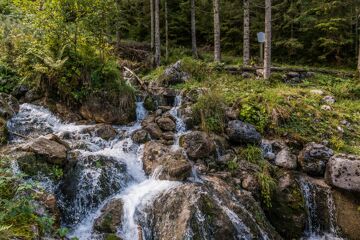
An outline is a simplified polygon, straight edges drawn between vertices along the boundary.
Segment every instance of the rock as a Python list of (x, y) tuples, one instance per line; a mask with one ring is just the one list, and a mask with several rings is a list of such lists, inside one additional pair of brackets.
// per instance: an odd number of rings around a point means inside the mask
[(172, 132), (165, 132), (162, 134), (162, 138), (165, 140), (170, 141), (174, 140), (175, 134)]
[[(189, 232), (198, 239), (238, 239), (238, 235), (245, 239), (260, 239), (262, 234), (266, 234), (270, 239), (278, 239), (280, 238), (267, 221), (261, 209), (250, 195), (243, 194), (237, 198), (233, 193), (233, 189), (223, 181), (214, 177), (206, 179), (206, 184), (201, 185), (192, 183), (188, 183), (180, 185), (162, 193), (145, 211), (147, 211), (145, 225), (150, 226), (149, 234), (155, 239), (169, 239), (180, 240), (184, 239), (188, 236)], [(258, 217), (252, 217), (256, 213)], [(259, 230), (261, 225), (261, 231)]]
[(182, 66), (181, 68), (182, 63), (181, 61), (177, 61), (176, 63), (166, 68), (164, 73), (160, 78), (159, 80), (165, 85), (167, 86), (169, 85), (173, 85), (186, 82), (190, 77), (186, 72), (182, 71)]
[(0, 93), (0, 117), (6, 120), (8, 120), (9, 119), (19, 111), (19, 104), (16, 98), (10, 95), (4, 93)]
[(205, 158), (211, 156), (215, 151), (215, 146), (214, 142), (210, 139), (209, 135), (204, 132), (199, 131), (196, 131), (189, 133), (182, 136), (180, 140), (180, 144), (185, 150), (187, 154), (190, 159), (196, 159)]
[(297, 72), (289, 72), (286, 74), (287, 78), (300, 78), (300, 74)]
[(326, 111), (331, 111), (332, 109), (332, 107), (328, 105), (322, 105), (321, 108), (321, 110)]
[(158, 125), (155, 123), (151, 123), (147, 125), (144, 128), (150, 135), (152, 139), (160, 139), (162, 135), (162, 132)]
[(82, 106), (80, 108), (80, 113), (83, 118), (101, 123), (124, 124), (128, 124), (136, 119), (135, 102), (135, 98), (133, 94), (129, 92), (129, 93), (120, 94), (116, 93), (99, 92), (93, 93), (86, 97), (86, 99), (82, 102)]
[(157, 120), (157, 123), (160, 128), (165, 131), (174, 131), (176, 128), (176, 123), (169, 117), (162, 117)]
[(250, 174), (247, 174), (242, 178), (241, 185), (242, 188), (251, 192), (258, 190), (259, 185), (257, 181), (256, 177)]
[(141, 129), (136, 131), (132, 134), (132, 137), (131, 137), (134, 142), (140, 144), (146, 143), (146, 142), (150, 141), (150, 136), (148, 132), (145, 130)]
[(29, 90), (28, 86), (24, 85), (20, 85), (16, 87), (15, 88), (12, 92), (11, 95), (12, 95), (16, 98), (19, 99), (25, 96), (25, 95)]
[(325, 96), (322, 100), (322, 102), (323, 102), (330, 105), (335, 103), (336, 102), (335, 97), (331, 96), (327, 95), (329, 96)]
[[(133, 181), (133, 178), (128, 174), (125, 160), (119, 162), (119, 159), (107, 156), (83, 154), (77, 151), (69, 154), (69, 162), (64, 171), (64, 175), (63, 179), (60, 183), (57, 193), (58, 197), (61, 201), (59, 205), (63, 217), (62, 220), (65, 224), (71, 225), (79, 223), (91, 210), (98, 208), (103, 201), (112, 195), (121, 191), (128, 186), (128, 183)], [(76, 208), (72, 207), (76, 205)]]
[(88, 133), (92, 136), (100, 137), (101, 138), (108, 141), (109, 140), (115, 138), (117, 134), (117, 132), (111, 125), (107, 124), (97, 124), (95, 125), (90, 127), (83, 130), (82, 129), (82, 133)]
[(102, 233), (116, 233), (118, 228), (121, 226), (123, 213), (123, 201), (120, 199), (116, 199), (116, 198), (109, 201), (101, 210), (101, 215), (97, 218), (95, 220), (94, 225), (94, 229), (99, 232)]
[(307, 219), (307, 215), (305, 206), (305, 202), (303, 198), (300, 186), (296, 180), (295, 176), (289, 172), (285, 172), (279, 177), (277, 186), (273, 195), (271, 199), (272, 207), (267, 210), (267, 213), (269, 220), (279, 233), (286, 239), (300, 239), (303, 235), (305, 228)]
[(325, 177), (327, 182), (331, 185), (342, 189), (351, 191), (360, 192), (360, 156), (342, 154), (338, 154), (330, 158), (329, 162), (327, 164), (326, 172)]
[(317, 89), (313, 89), (315, 90), (311, 90), (310, 93), (316, 95), (323, 95), (324, 93), (324, 91)]
[(252, 73), (248, 72), (244, 72), (241, 74), (242, 78), (253, 78), (254, 76)]
[(282, 167), (288, 169), (296, 169), (297, 167), (297, 157), (290, 152), (290, 149), (286, 148), (284, 148), (276, 155), (275, 160), (274, 162), (276, 166)]
[(58, 141), (58, 139), (55, 135), (51, 134), (45, 136), (30, 140), (29, 142), (23, 144), (18, 148), (22, 150), (22, 151), (31, 152), (35, 153), (38, 156), (43, 157), (47, 160), (46, 161), (52, 164), (63, 165), (66, 163), (67, 154), (68, 146), (64, 145), (63, 143)]
[(256, 75), (259, 77), (263, 77), (264, 76), (264, 72), (263, 69), (257, 69), (256, 71)]
[(226, 130), (227, 134), (229, 137), (230, 141), (239, 144), (259, 144), (261, 140), (261, 135), (257, 131), (253, 125), (245, 123), (241, 121), (237, 120), (233, 120), (228, 123), (228, 126)]
[(146, 174), (151, 175), (155, 173), (159, 175), (159, 179), (166, 180), (186, 180), (191, 174), (191, 165), (183, 155), (181, 151), (172, 152), (169, 147), (157, 142), (152, 141), (146, 143), (144, 147), (143, 156), (143, 162), (144, 170)]
[(40, 90), (34, 88), (34, 89), (29, 90), (25, 95), (25, 98), (24, 96), (23, 102), (28, 103), (30, 103), (40, 99), (44, 96), (43, 95)]
[(314, 143), (308, 143), (304, 148), (299, 154), (298, 158), (299, 164), (304, 172), (305, 172), (312, 176), (323, 176), (325, 171), (326, 164), (330, 158), (335, 153), (331, 149), (323, 145)]
[(359, 209), (360, 203), (360, 197), (359, 193), (350, 192), (341, 190), (333, 190), (333, 197), (335, 205), (335, 214), (337, 226), (338, 226), (346, 239), (360, 239), (360, 213)]

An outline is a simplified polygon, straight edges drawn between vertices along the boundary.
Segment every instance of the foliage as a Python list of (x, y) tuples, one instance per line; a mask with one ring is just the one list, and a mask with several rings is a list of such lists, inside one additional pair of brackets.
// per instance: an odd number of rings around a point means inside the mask
[(202, 130), (209, 132), (221, 133), (224, 131), (225, 119), (224, 120), (225, 112), (225, 105), (223, 100), (220, 95), (214, 92), (210, 92), (203, 95), (199, 97), (197, 103), (192, 107), (195, 120), (200, 123)]
[(261, 191), (262, 200), (265, 205), (267, 208), (271, 208), (272, 205), (271, 200), (273, 192), (276, 186), (276, 182), (272, 176), (270, 174), (269, 169), (269, 165), (266, 161), (266, 163), (262, 164), (262, 171), (257, 174), (257, 178), (260, 185)]
[(249, 145), (244, 148), (241, 149), (238, 155), (240, 159), (243, 159), (252, 163), (257, 164), (263, 160), (263, 155), (262, 150), (260, 147), (252, 145)]

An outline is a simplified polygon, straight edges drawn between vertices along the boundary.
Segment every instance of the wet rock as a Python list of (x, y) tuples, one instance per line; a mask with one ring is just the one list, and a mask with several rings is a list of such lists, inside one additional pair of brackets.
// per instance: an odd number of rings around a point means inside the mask
[(159, 126), (162, 130), (167, 131), (171, 131), (175, 130), (176, 126), (176, 123), (169, 117), (162, 117), (157, 120), (158, 127)]
[(328, 183), (333, 186), (346, 190), (360, 192), (360, 157), (353, 155), (339, 154), (330, 158), (329, 162), (327, 164), (326, 172), (325, 177)]
[(335, 205), (335, 211), (336, 222), (341, 231), (347, 239), (360, 239), (360, 213), (359, 209), (360, 203), (360, 194), (358, 193), (341, 190), (333, 190), (333, 197)]
[(8, 120), (9, 119), (19, 111), (19, 104), (16, 98), (10, 95), (4, 93), (0, 93), (0, 117), (6, 120)]
[(334, 152), (329, 148), (321, 144), (313, 143), (308, 143), (304, 148), (299, 154), (298, 158), (299, 164), (304, 172), (308, 173), (309, 175), (316, 176), (323, 176), (325, 172), (326, 163), (327, 163), (331, 156), (333, 156)]
[(87, 120), (92, 120), (101, 123), (126, 124), (131, 122), (135, 120), (136, 116), (135, 103), (135, 97), (132, 93), (124, 94), (112, 94), (104, 92), (99, 92), (91, 94), (84, 100), (80, 109), (80, 115)]
[(107, 141), (116, 137), (117, 133), (117, 132), (111, 125), (107, 124), (98, 124), (93, 126), (92, 126), (83, 130), (82, 133), (88, 133), (92, 136), (95, 137), (93, 136), (99, 137)]
[(181, 151), (172, 152), (169, 147), (157, 142), (152, 141), (145, 144), (144, 148), (143, 157), (143, 164), (145, 173), (149, 175), (153, 174), (157, 172), (159, 179), (168, 180), (184, 180), (188, 178), (191, 174), (191, 165), (183, 155)]
[(173, 85), (186, 82), (190, 77), (188, 73), (184, 72), (182, 69), (182, 63), (181, 61), (177, 61), (176, 63), (166, 68), (164, 73), (162, 76), (161, 75), (159, 80), (165, 85), (167, 86), (169, 85)]
[(140, 129), (140, 130), (135, 131), (132, 135), (132, 139), (135, 143), (142, 144), (147, 142), (150, 141), (150, 137), (149, 133), (145, 130)]
[(95, 220), (94, 225), (94, 229), (99, 232), (102, 233), (116, 233), (118, 228), (121, 226), (123, 213), (123, 201), (120, 199), (111, 199), (101, 210), (101, 215), (97, 218)]
[(162, 134), (162, 138), (165, 140), (170, 141), (174, 140), (174, 137), (176, 135), (172, 132), (165, 132)]
[(63, 180), (60, 185), (57, 192), (60, 202), (59, 206), (62, 214), (64, 223), (71, 225), (79, 223), (89, 211), (96, 209), (106, 198), (124, 189), (133, 178), (127, 174), (127, 165), (115, 158), (109, 156), (81, 154), (81, 152), (78, 152), (71, 154), (70, 164), (65, 168)]
[(273, 206), (267, 210), (267, 214), (271, 223), (282, 236), (286, 239), (298, 239), (302, 237), (305, 229), (307, 217), (304, 198), (303, 199), (300, 187), (296, 180), (295, 176), (289, 172), (285, 172), (278, 180), (278, 183), (275, 192), (272, 196), (271, 201)]
[(36, 154), (37, 156), (45, 158), (47, 162), (52, 163), (50, 164), (64, 165), (66, 162), (68, 146), (67, 146), (62, 142), (54, 135), (50, 134), (45, 136), (30, 140), (30, 141), (23, 144), (18, 148), (22, 150), (22, 151), (31, 152)]
[(226, 131), (229, 137), (230, 141), (239, 144), (259, 144), (261, 140), (261, 135), (257, 131), (253, 125), (245, 123), (241, 121), (237, 120), (234, 120), (229, 122)]
[(152, 139), (160, 139), (162, 135), (162, 132), (159, 126), (155, 123), (151, 123), (147, 125), (144, 128), (150, 135)]
[(194, 159), (206, 158), (214, 154), (215, 150), (215, 146), (214, 142), (209, 136), (209, 135), (204, 132), (199, 131), (195, 131), (190, 133), (189, 133), (182, 136), (180, 140), (180, 144), (185, 150), (189, 158)]
[(34, 89), (29, 90), (25, 95), (23, 100), (22, 98), (22, 101), (26, 103), (30, 103), (40, 99), (44, 96), (43, 95), (40, 90), (34, 88)]
[[(144, 234), (147, 236), (152, 236), (156, 239), (184, 239), (190, 234), (200, 239), (236, 239), (240, 236), (245, 239), (258, 239), (266, 235), (271, 239), (279, 239), (279, 236), (266, 221), (263, 213), (261, 209), (250, 195), (240, 193), (241, 197), (233, 194), (233, 189), (223, 181), (217, 178), (209, 177), (204, 185), (194, 184), (183, 184), (167, 191), (160, 195), (146, 211), (147, 213), (146, 222), (151, 228)], [(258, 217), (253, 217), (256, 213)]]
[(25, 95), (29, 90), (28, 86), (24, 85), (20, 85), (16, 87), (15, 87), (11, 94), (12, 95), (18, 99), (19, 99), (25, 96)]
[(297, 167), (297, 157), (293, 154), (291, 153), (290, 149), (286, 147), (286, 148), (283, 149), (278, 153), (277, 154), (274, 161), (275, 165), (281, 167), (288, 169), (296, 169)]

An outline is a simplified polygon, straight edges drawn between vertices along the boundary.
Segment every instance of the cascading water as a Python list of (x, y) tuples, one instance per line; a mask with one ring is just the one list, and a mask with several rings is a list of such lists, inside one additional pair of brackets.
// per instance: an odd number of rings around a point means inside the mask
[[(301, 177), (299, 181), (302, 192), (307, 210), (308, 215), (307, 218), (307, 224), (303, 239), (311, 240), (334, 239), (338, 240), (342, 239), (339, 235), (336, 225), (335, 210), (335, 206), (333, 200), (332, 194), (330, 188), (325, 188), (319, 189), (319, 187), (314, 184), (305, 177)], [(320, 212), (318, 200), (322, 200), (325, 204), (327, 214), (326, 221), (322, 222), (319, 220), (320, 216), (324, 216), (324, 213)], [(316, 196), (321, 193), (324, 193), (320, 197)], [(324, 198), (326, 199), (324, 202)]]

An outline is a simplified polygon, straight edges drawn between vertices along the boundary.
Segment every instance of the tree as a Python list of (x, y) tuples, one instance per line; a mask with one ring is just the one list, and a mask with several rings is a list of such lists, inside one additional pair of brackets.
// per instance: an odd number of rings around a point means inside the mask
[(118, 50), (120, 48), (121, 36), (120, 22), (121, 22), (120, 20), (121, 0), (116, 0), (117, 17), (116, 30), (116, 46)]
[(214, 61), (216, 62), (220, 62), (221, 60), (221, 45), (220, 26), (220, 0), (213, 0), (213, 4), (214, 22)]
[(272, 23), (271, 25), (272, 18), (271, 13), (272, 4), (272, 0), (265, 0), (265, 45), (264, 64), (264, 79), (269, 79), (271, 74), (271, 30)]
[(358, 63), (357, 68), (359, 75), (360, 78), (360, 41), (359, 41), (358, 56)]
[(167, 0), (164, 0), (165, 16), (165, 37), (166, 41), (165, 46), (166, 52), (165, 57), (166, 55), (166, 60), (168, 60), (169, 54), (169, 38), (168, 34), (169, 30), (168, 23), (168, 9)]
[(198, 58), (197, 44), (196, 35), (196, 9), (195, 0), (191, 0), (191, 30), (192, 48), (192, 53), (195, 58)]
[(150, 26), (151, 24), (151, 31), (150, 35), (151, 41), (151, 48), (153, 51), (154, 47), (154, 23), (155, 25), (154, 20), (154, 0), (150, 0), (150, 15), (151, 21)]
[(160, 7), (159, 0), (155, 0), (155, 9), (154, 7), (155, 13), (155, 51), (154, 62), (156, 66), (160, 66), (161, 56), (161, 51), (160, 32)]
[(244, 26), (243, 45), (243, 63), (244, 65), (248, 65), (250, 60), (250, 8), (249, 4), (250, 0), (244, 0)]

